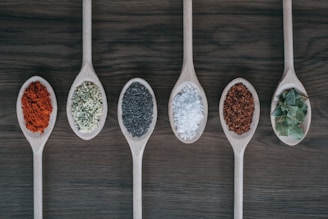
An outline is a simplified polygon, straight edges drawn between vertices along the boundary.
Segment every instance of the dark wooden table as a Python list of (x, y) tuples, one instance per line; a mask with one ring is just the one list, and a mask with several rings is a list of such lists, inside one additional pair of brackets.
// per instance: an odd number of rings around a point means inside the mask
[(182, 1), (154, 1), (150, 0), (116, 1), (97, 0), (93, 2), (93, 57), (94, 67), (108, 95), (109, 111), (104, 129), (94, 140), (82, 141), (72, 131), (66, 118), (66, 104), (68, 92), (74, 79), (80, 70), (82, 55), (82, 2), (78, 0), (41, 1), (1, 0), (0, 5), (0, 218), (33, 218), (33, 165), (31, 148), (20, 130), (16, 115), (16, 97), (21, 86), (31, 76), (40, 75), (50, 82), (56, 92), (58, 104), (58, 118), (53, 132), (44, 150), (43, 182), (44, 218), (132, 218), (132, 161), (129, 147), (119, 128), (116, 114), (119, 94), (125, 83), (133, 77), (142, 77), (151, 84), (158, 100), (158, 118), (157, 125), (145, 150), (143, 166), (143, 217), (152, 219), (195, 218), (233, 218), (233, 152), (222, 130), (219, 119), (218, 104), (221, 93), (228, 82), (237, 77), (243, 77), (251, 82), (257, 90), (261, 105), (261, 115), (258, 128), (245, 153), (244, 182), (244, 218), (287, 218), (291, 219), (310, 218), (328, 218), (328, 49), (328, 0), (295, 0), (293, 7), (295, 70), (308, 92), (313, 110), (311, 128), (305, 140), (293, 148), (280, 142), (273, 132), (269, 117), (269, 109), (273, 93), (283, 73), (283, 45), (282, 0), (233, 1), (221, 0), (194, 1), (193, 9), (194, 65), (200, 81), (206, 92), (209, 104), (209, 114), (207, 126), (203, 135), (196, 143), (189, 145), (179, 142), (171, 130), (168, 119), (167, 105), (169, 96), (181, 70), (183, 50)]

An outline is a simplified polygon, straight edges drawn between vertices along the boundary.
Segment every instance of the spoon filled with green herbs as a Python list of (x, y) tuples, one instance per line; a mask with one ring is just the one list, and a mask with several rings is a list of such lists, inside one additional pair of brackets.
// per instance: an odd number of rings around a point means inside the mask
[(285, 68), (283, 76), (274, 94), (271, 105), (271, 121), (273, 129), (275, 133), (281, 141), (288, 145), (293, 146), (301, 142), (308, 132), (311, 121), (311, 105), (306, 91), (303, 85), (297, 77), (294, 69), (293, 46), (292, 17), (292, 0), (283, 0), (283, 9), (284, 31), (284, 42), (285, 64)]
[(83, 64), (80, 72), (73, 83), (68, 96), (67, 105), (67, 115), (69, 123), (73, 131), (82, 139), (89, 140), (95, 137), (102, 129), (106, 120), (107, 114), (107, 101), (104, 89), (93, 68), (92, 61), (92, 39), (91, 35), (92, 29), (92, 4), (91, 0), (83, 0)]

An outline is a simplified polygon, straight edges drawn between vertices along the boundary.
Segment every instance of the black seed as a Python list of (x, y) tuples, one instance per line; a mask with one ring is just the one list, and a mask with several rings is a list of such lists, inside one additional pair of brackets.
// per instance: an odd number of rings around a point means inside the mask
[(148, 130), (153, 118), (153, 101), (152, 96), (149, 91), (145, 86), (138, 82), (133, 82), (128, 88), (124, 94), (122, 102), (122, 117), (123, 123), (126, 128), (130, 134), (134, 137), (140, 137), (144, 135)]

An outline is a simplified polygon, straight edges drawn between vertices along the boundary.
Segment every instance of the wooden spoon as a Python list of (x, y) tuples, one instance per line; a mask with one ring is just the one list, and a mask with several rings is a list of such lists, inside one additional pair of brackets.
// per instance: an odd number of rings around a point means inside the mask
[[(55, 94), (50, 84), (44, 79), (38, 76), (34, 76), (29, 79), (25, 82), (21, 88), (17, 99), (16, 108), (18, 120), (21, 129), (26, 138), (30, 144), (33, 152), (33, 159), (34, 191), (34, 219), (41, 219), (43, 214), (42, 199), (42, 156), (44, 147), (54, 127), (56, 121), (57, 113), (57, 103)], [(52, 106), (53, 109), (50, 118), (49, 124), (42, 134), (38, 133), (34, 133), (27, 129), (24, 118), (22, 107), (22, 97), (26, 89), (31, 83), (39, 81), (42, 85), (46, 87), (48, 92), (49, 92)]]
[[(222, 128), (232, 147), (234, 152), (235, 162), (235, 169), (234, 176), (235, 174), (234, 197), (234, 219), (243, 219), (243, 166), (244, 152), (256, 129), (259, 121), (260, 112), (260, 108), (259, 99), (256, 91), (252, 85), (246, 80), (242, 78), (236, 78), (229, 83), (225, 88), (221, 96), (219, 107), (219, 111)], [(248, 132), (238, 136), (235, 132), (229, 130), (228, 126), (224, 119), (224, 102), (226, 98), (228, 92), (232, 86), (240, 82), (244, 84), (252, 94), (254, 99), (254, 106), (255, 108), (252, 121), (250, 128)]]
[(300, 81), (297, 77), (294, 69), (293, 46), (292, 16), (292, 0), (283, 0), (284, 39), (285, 66), (284, 73), (280, 82), (276, 90), (272, 99), (271, 108), (271, 114), (270, 116), (273, 129), (278, 138), (283, 142), (288, 145), (293, 146), (301, 142), (304, 138), (308, 132), (310, 126), (311, 120), (311, 106), (309, 98), (305, 101), (308, 107), (308, 111), (304, 121), (303, 120), (304, 137), (298, 140), (288, 136), (280, 136), (277, 132), (275, 127), (276, 125), (276, 117), (272, 116), (272, 113), (276, 107), (279, 100), (279, 96), (284, 92), (282, 91), (288, 90), (294, 88), (301, 94), (308, 96), (306, 91), (304, 87)]
[[(106, 95), (104, 89), (93, 68), (92, 59), (92, 40), (91, 36), (92, 30), (92, 7), (91, 0), (83, 0), (83, 61), (80, 73), (78, 75), (74, 81), (69, 92), (67, 103), (67, 115), (69, 123), (72, 129), (76, 135), (85, 140), (89, 140), (95, 137), (102, 129), (105, 123), (107, 115), (107, 100)], [(97, 128), (89, 132), (83, 132), (79, 131), (74, 123), (74, 120), (72, 116), (72, 97), (74, 92), (77, 87), (81, 85), (84, 81), (89, 81), (97, 85), (101, 93), (103, 103), (102, 106), (102, 113)]]
[[(131, 150), (133, 162), (133, 219), (142, 219), (142, 162), (143, 154), (146, 144), (152, 133), (155, 127), (157, 119), (157, 108), (156, 99), (153, 91), (149, 84), (144, 80), (140, 78), (134, 78), (127, 82), (122, 90), (119, 98), (118, 107), (118, 122), (123, 134), (127, 140)], [(122, 105), (123, 97), (126, 91), (130, 86), (133, 82), (138, 82), (147, 88), (153, 98), (153, 116), (152, 121), (147, 132), (143, 136), (139, 137), (134, 137), (130, 134), (125, 126), (124, 127), (122, 116)]]
[[(192, 143), (198, 140), (202, 134), (205, 128), (207, 120), (208, 112), (208, 105), (206, 95), (203, 89), (198, 80), (194, 69), (193, 60), (192, 37), (192, 0), (184, 0), (183, 3), (184, 12), (183, 10), (184, 34), (184, 50), (183, 63), (182, 70), (180, 76), (173, 89), (170, 96), (168, 107), (168, 111), (170, 123), (172, 129), (176, 137), (181, 141), (185, 143)], [(187, 84), (191, 84), (194, 88), (198, 89), (204, 109), (204, 116), (201, 122), (196, 135), (193, 139), (185, 139), (181, 138), (179, 134), (177, 133), (173, 117), (173, 102), (174, 98)]]

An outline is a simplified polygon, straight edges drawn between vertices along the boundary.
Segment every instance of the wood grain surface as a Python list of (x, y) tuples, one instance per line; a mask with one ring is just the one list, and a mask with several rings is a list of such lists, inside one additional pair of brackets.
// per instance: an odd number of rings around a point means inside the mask
[(181, 70), (183, 50), (182, 1), (162, 1), (140, 0), (115, 1), (98, 0), (93, 2), (93, 61), (95, 70), (103, 84), (108, 97), (108, 116), (103, 130), (95, 139), (88, 141), (80, 140), (71, 130), (66, 117), (66, 103), (69, 89), (80, 69), (82, 57), (82, 1), (74, 0), (17, 1), (0, 0), (0, 218), (33, 218), (33, 165), (31, 148), (20, 130), (17, 119), (15, 105), (19, 89), (28, 78), (34, 75), (42, 76), (52, 85), (57, 95), (58, 107), (58, 118), (54, 130), (45, 147), (43, 159), (43, 182), (44, 218), (132, 218), (132, 163), (130, 149), (119, 128), (116, 111), (119, 94), (125, 83), (133, 77), (142, 77), (151, 85), (157, 97), (158, 107), (158, 122), (145, 150), (143, 165), (143, 217), (152, 219), (163, 218), (233, 218), (233, 153), (220, 125), (218, 109), (219, 98), (227, 83), (237, 77), (243, 77), (252, 83), (257, 90), (261, 106), (261, 115), (258, 128), (245, 153), (244, 168), (244, 218), (286, 218), (291, 219), (328, 218), (328, 72), (328, 0), (294, 0), (293, 7), (295, 70), (307, 90), (313, 107), (310, 131), (304, 141), (294, 147), (286, 146), (278, 140), (271, 127), (269, 111), (272, 96), (283, 72), (283, 45), (282, 0), (257, 0), (253, 1), (225, 0), (193, 1), (193, 37), (195, 70), (207, 95), (209, 106), (208, 122), (204, 134), (196, 143), (189, 145), (179, 142), (170, 128), (167, 110), (169, 96)]

